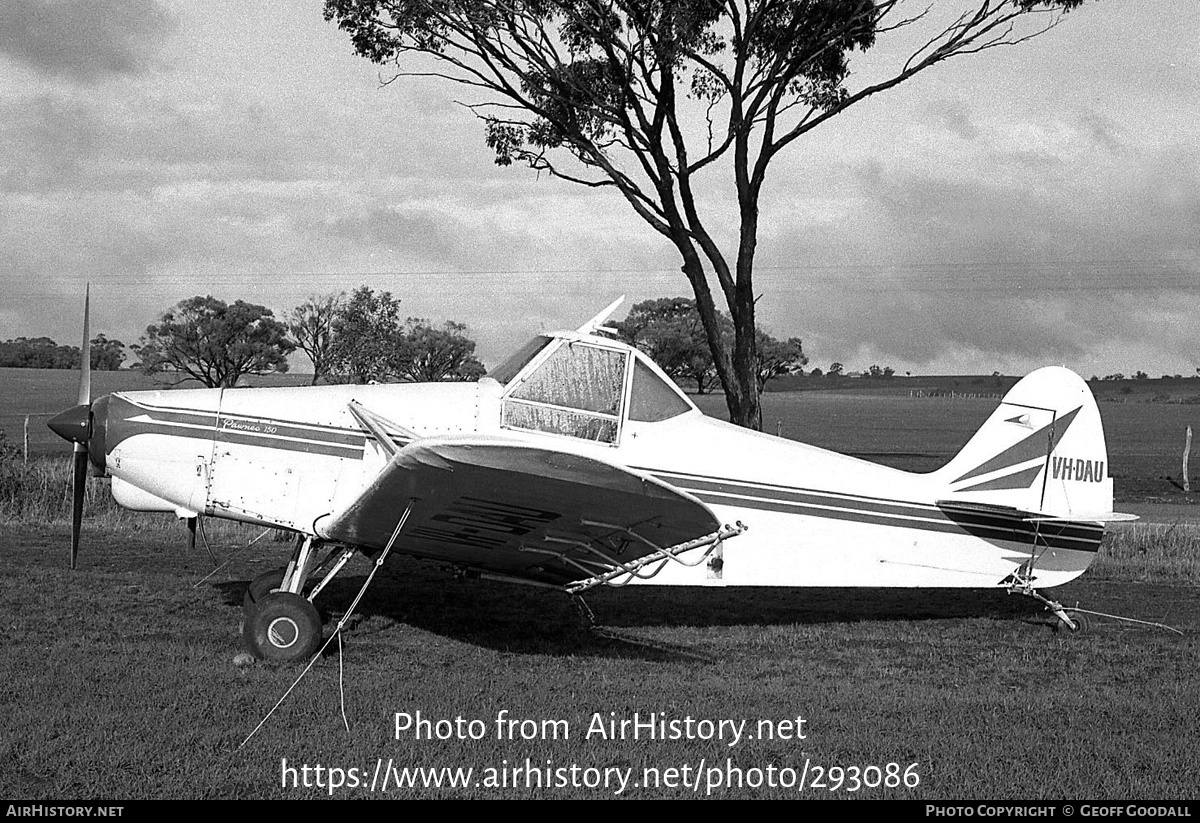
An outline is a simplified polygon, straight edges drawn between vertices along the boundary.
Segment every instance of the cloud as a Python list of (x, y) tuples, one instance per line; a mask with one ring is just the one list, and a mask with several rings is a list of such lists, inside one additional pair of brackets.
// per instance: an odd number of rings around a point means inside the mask
[[(673, 248), (643, 224), (619, 197), (492, 165), (476, 123), (446, 86), (411, 78), (380, 89), (376, 67), (351, 55), (343, 34), (306, 11), (280, 16), (272, 4), (172, 4), (170, 17), (149, 0), (0, 0), (0, 105), (0, 255), (9, 303), (0, 314), (0, 337), (39, 334), (73, 340), (83, 279), (92, 279), (95, 329), (131, 341), (165, 307), (197, 293), (248, 299), (284, 311), (308, 296), (367, 284), (402, 296), (406, 314), (469, 322), (486, 361), (495, 362), (537, 330), (577, 326), (624, 291), (629, 301), (690, 292)], [(837, 118), (774, 165), (764, 199), (755, 279), (760, 321), (778, 337), (801, 336), (816, 363), (887, 364), (926, 370), (1020, 371), (1051, 360), (1086, 372), (1185, 371), (1200, 279), (1200, 146), (1195, 125), (1196, 58), (1184, 48), (1189, 26), (1145, 26), (1146, 36), (1178, 39), (1168, 58), (1148, 46), (1133, 55), (1158, 72), (1150, 76), (1121, 48), (1031, 49), (1051, 62), (1021, 69), (999, 50), (970, 74), (944, 71)], [(712, 168), (704, 205), (711, 229), (729, 249), (736, 248), (736, 210), (725, 172)], [(1096, 7), (1118, 21), (1131, 17), (1120, 5)], [(1100, 33), (1120, 29), (1097, 20)]]
[(170, 15), (153, 0), (7, 0), (0, 8), (0, 53), (38, 72), (79, 82), (92, 83), (111, 75), (137, 74), (152, 62), (165, 38), (173, 28)]
[(1126, 125), (1077, 105), (1035, 119), (1011, 112), (974, 117), (967, 126), (957, 115), (909, 127), (903, 156), (878, 143), (849, 151), (810, 172), (801, 192), (780, 186), (765, 205), (755, 292), (763, 296), (758, 317), (777, 335), (800, 335), (818, 364), (838, 360), (861, 367), (875, 361), (918, 371), (971, 370), (1019, 372), (1053, 361), (1085, 371), (1189, 371), (1186, 334), (1200, 305), (1200, 249), (1200, 149), (1184, 138), (1147, 144)]

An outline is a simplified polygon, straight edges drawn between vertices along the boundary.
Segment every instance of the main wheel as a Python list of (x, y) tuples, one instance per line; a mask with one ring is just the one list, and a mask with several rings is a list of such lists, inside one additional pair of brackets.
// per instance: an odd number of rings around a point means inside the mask
[(251, 609), (247, 609), (243, 629), (243, 636), (251, 652), (264, 659), (281, 662), (296, 662), (308, 659), (316, 652), (322, 639), (322, 624), (316, 608), (305, 598), (289, 592), (269, 592), (256, 601)]
[(259, 575), (248, 585), (243, 601), (244, 608), (249, 611), (252, 606), (265, 595), (278, 589), (282, 586), (283, 579), (286, 572), (286, 568), (278, 568)]

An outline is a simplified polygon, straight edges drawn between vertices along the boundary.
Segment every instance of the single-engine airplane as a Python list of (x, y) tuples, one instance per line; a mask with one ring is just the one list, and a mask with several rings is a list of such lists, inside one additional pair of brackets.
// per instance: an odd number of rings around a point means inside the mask
[(594, 587), (632, 584), (803, 587), (998, 587), (1037, 598), (1074, 632), (1085, 618), (1039, 593), (1083, 574), (1096, 556), (1107, 521), (1133, 518), (1112, 513), (1113, 494), (1100, 416), (1087, 384), (1066, 368), (1042, 368), (1019, 381), (956, 457), (932, 474), (909, 473), (707, 418), (646, 354), (607, 335), (603, 326), (620, 299), (579, 329), (539, 335), (479, 382), (118, 392), (91, 402), (84, 375), (78, 405), (50, 421), (52, 430), (77, 445), (71, 564), (77, 553), (86, 467), (110, 477), (114, 499), (129, 509), (231, 519), (296, 532), (296, 547), (286, 568), (253, 580), (246, 595), (245, 641), (257, 656), (286, 661), (310, 658), (322, 640), (322, 624), (312, 600), (357, 551), (379, 561), (391, 551), (448, 562), (464, 574), (551, 586), (574, 596)]

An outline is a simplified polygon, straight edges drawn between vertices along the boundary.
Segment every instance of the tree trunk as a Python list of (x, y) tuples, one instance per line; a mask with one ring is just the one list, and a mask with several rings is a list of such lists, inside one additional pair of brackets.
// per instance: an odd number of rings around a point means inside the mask
[(755, 327), (753, 313), (753, 304), (751, 300), (748, 312), (744, 307), (734, 315), (735, 335), (732, 362), (733, 367), (732, 384), (725, 387), (731, 422), (744, 427), (762, 431), (762, 419), (756, 375)]
[(696, 298), (696, 305), (713, 358), (716, 374), (725, 394), (730, 423), (761, 431), (761, 415), (756, 384), (756, 365), (754, 307), (752, 292), (748, 287), (739, 287), (730, 309), (734, 327), (734, 340), (728, 340), (721, 327), (717, 308), (705, 274), (704, 266), (689, 238), (681, 232), (673, 239), (684, 260), (682, 270), (691, 284)]

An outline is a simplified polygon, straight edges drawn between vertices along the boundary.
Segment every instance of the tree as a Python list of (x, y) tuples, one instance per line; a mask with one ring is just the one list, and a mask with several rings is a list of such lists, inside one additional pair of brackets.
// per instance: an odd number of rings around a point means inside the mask
[(334, 309), (327, 355), (329, 373), (349, 382), (361, 383), (406, 380), (421, 382), (445, 380), (477, 380), (487, 372), (481, 362), (474, 356), (475, 342), (466, 336), (465, 324), (449, 321), (436, 328), (429, 320), (413, 318), (400, 322), (400, 300), (387, 291), (376, 292), (368, 286), (361, 286)]
[[(623, 339), (645, 352), (671, 377), (678, 382), (684, 379), (695, 380), (698, 393), (703, 394), (716, 380), (713, 358), (706, 342), (704, 328), (694, 300), (683, 297), (649, 299), (635, 305), (625, 320), (614, 324)], [(756, 389), (760, 394), (769, 380), (782, 375), (795, 373), (808, 362), (798, 337), (780, 342), (761, 329), (757, 329)], [(729, 330), (733, 322), (721, 312), (718, 320)]]
[(801, 340), (795, 337), (789, 338), (785, 341), (776, 340), (760, 328), (757, 342), (758, 364), (756, 371), (757, 388), (760, 394), (771, 379), (785, 375), (802, 373), (802, 367), (808, 363), (808, 357), (804, 354)]
[(313, 366), (312, 386), (329, 373), (331, 366), (331, 354), (335, 318), (345, 298), (344, 292), (320, 296), (310, 296), (304, 303), (292, 310), (289, 316), (289, 328), (298, 348), (308, 356)]
[(844, 365), (839, 362), (833, 362), (829, 368), (826, 374), (829, 377), (837, 377), (842, 375), (844, 371)]
[(377, 293), (365, 284), (357, 289), (336, 311), (332, 326), (332, 338), (328, 351), (330, 373), (352, 383), (383, 382), (398, 376), (393, 356), (401, 348), (403, 333), (399, 318), (399, 300), (386, 291)]
[(158, 323), (150, 325), (138, 344), (131, 348), (140, 358), (139, 368), (148, 374), (166, 374), (179, 376), (177, 383), (195, 380), (208, 387), (234, 387), (243, 376), (287, 372), (287, 357), (296, 347), (287, 337), (287, 326), (275, 319), (272, 310), (239, 300), (231, 305), (210, 296), (197, 296), (181, 302), (164, 314)]
[(474, 356), (475, 342), (465, 335), (466, 325), (448, 320), (439, 328), (432, 325), (428, 320), (409, 318), (405, 326), (403, 342), (399, 352), (400, 373), (406, 378), (415, 382), (430, 382), (446, 380), (472, 381), (484, 376), (486, 370), (481, 362)]
[[(675, 246), (695, 298), (733, 422), (760, 428), (753, 270), (757, 246), (760, 196), (772, 161), (800, 138), (850, 107), (948, 59), (1022, 41), (1048, 29), (1083, 0), (973, 0), (974, 10), (942, 16), (933, 5), (906, 18), (898, 0), (545, 0), (325, 0), (324, 16), (349, 33), (356, 52), (378, 63), (395, 63), (398, 76), (438, 76), (480, 94), (470, 106), (484, 124), (486, 141), (499, 165), (521, 164), (578, 185), (614, 189), (649, 226)], [(890, 68), (879, 62), (880, 77), (855, 88), (848, 87), (850, 53), (911, 26), (915, 48)], [(726, 246), (711, 227), (725, 222), (725, 209), (705, 203), (704, 194), (732, 179), (738, 212), (737, 237)], [(717, 300), (721, 298), (732, 320), (732, 333), (722, 328)]]
[(614, 324), (623, 340), (643, 350), (668, 376), (677, 381), (690, 380), (695, 381), (697, 393), (704, 394), (712, 385), (716, 376), (704, 329), (694, 300), (682, 297), (649, 299), (634, 305), (625, 320)]
[(90, 365), (93, 370), (119, 370), (126, 357), (124, 350), (125, 346), (120, 340), (110, 340), (102, 333), (90, 340)]

